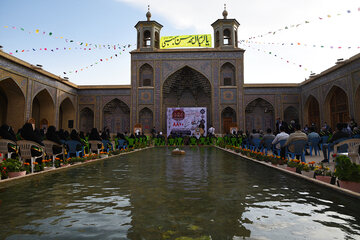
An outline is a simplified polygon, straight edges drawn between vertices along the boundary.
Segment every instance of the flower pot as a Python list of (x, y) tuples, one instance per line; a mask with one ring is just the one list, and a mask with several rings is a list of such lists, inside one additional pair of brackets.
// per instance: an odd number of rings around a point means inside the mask
[(278, 167), (284, 169), (288, 168), (287, 167), (287, 165), (281, 164), (279, 164)]
[(314, 171), (302, 171), (301, 174), (305, 176), (310, 178), (314, 178)]
[(332, 177), (331, 176), (327, 176), (317, 175), (316, 178), (317, 180), (330, 184), (331, 183), (331, 179)]
[(107, 158), (109, 156), (106, 154), (100, 154), (100, 158)]
[(292, 167), (286, 167), (286, 170), (293, 172), (296, 172), (296, 168)]
[(17, 177), (24, 176), (26, 175), (26, 171), (23, 171), (19, 172), (8, 172), (8, 177), (11, 178)]
[(339, 181), (339, 185), (342, 189), (343, 188), (356, 192), (360, 193), (360, 182), (354, 182), (350, 181), (338, 180)]
[(61, 167), (66, 167), (71, 165), (69, 164), (65, 164), (61, 165)]

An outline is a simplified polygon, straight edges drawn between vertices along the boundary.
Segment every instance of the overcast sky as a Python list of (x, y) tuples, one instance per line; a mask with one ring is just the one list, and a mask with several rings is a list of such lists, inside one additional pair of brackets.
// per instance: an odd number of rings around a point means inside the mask
[(246, 41), (239, 46), (245, 49), (245, 83), (299, 83), (309, 76), (310, 72), (319, 73), (334, 65), (337, 59), (342, 58), (346, 59), (360, 52), (360, 32), (358, 28), (360, 21), (360, 0), (278, 0), (226, 1), (204, 0), (196, 1), (128, 0), (0, 0), (0, 43), (3, 47), (3, 51), (9, 53), (32, 64), (42, 64), (44, 69), (62, 77), (67, 76), (73, 82), (80, 85), (107, 84), (115, 85), (130, 84), (130, 56), (128, 52), (136, 47), (136, 31), (134, 26), (138, 21), (146, 19), (147, 5), (150, 4), (152, 19), (164, 25), (160, 36), (167, 36), (197, 34), (214, 34), (211, 25), (216, 19), (222, 18), (223, 4), (227, 3), (228, 18), (236, 18), (241, 25), (238, 32), (238, 39)]

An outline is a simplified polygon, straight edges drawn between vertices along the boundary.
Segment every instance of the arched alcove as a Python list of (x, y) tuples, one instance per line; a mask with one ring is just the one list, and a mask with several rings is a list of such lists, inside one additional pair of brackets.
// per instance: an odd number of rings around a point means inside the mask
[(25, 112), (25, 97), (22, 91), (15, 81), (11, 77), (0, 81), (0, 125), (7, 123), (8, 125), (13, 127), (16, 132), (24, 124)]
[(140, 79), (139, 85), (140, 87), (149, 86), (153, 86), (153, 69), (149, 64), (145, 64), (141, 66), (139, 71)]
[(250, 131), (253, 129), (262, 130), (266, 130), (267, 128), (274, 129), (274, 107), (267, 101), (261, 98), (257, 98), (249, 103), (246, 107), (245, 111), (246, 129)]
[(118, 133), (129, 132), (130, 130), (130, 110), (127, 104), (120, 100), (116, 98), (106, 104), (103, 108), (103, 127), (105, 127), (109, 128), (110, 132), (113, 133)]
[(325, 104), (325, 118), (328, 124), (329, 124), (334, 130), (337, 123), (344, 123), (349, 121), (349, 112), (348, 97), (345, 91), (339, 87), (337, 86), (333, 86), (326, 97)]
[(73, 104), (69, 98), (65, 98), (60, 105), (59, 112), (59, 128), (61, 128), (68, 131), (75, 127), (75, 108), (73, 105)]
[(304, 107), (305, 120), (305, 124), (309, 124), (307, 125), (310, 126), (313, 124), (315, 124), (316, 129), (319, 130), (321, 126), (320, 125), (320, 112), (319, 103), (315, 97), (311, 95), (310, 95), (307, 100)]
[(139, 122), (142, 126), (143, 132), (146, 133), (150, 133), (153, 127), (153, 113), (149, 108), (145, 107), (139, 113)]
[(355, 112), (354, 117), (356, 122), (360, 123), (360, 84), (355, 94)]
[(237, 126), (236, 119), (236, 112), (233, 108), (229, 107), (227, 107), (222, 111), (221, 115), (222, 127), (222, 132), (225, 133), (229, 133), (231, 127)]
[(293, 120), (297, 123), (299, 123), (299, 113), (298, 109), (293, 106), (291, 106), (287, 107), (284, 111), (284, 121), (288, 123), (289, 123)]
[[(211, 108), (212, 104), (211, 97), (212, 88), (210, 83), (208, 79), (201, 73), (188, 66), (185, 66), (172, 74), (167, 78), (163, 84), (162, 89), (163, 98), (162, 105), (162, 116), (166, 117), (166, 112), (167, 108), (176, 107), (207, 107), (207, 122), (210, 123), (211, 121)], [(166, 119), (164, 119), (162, 128), (164, 132), (166, 128)]]
[(235, 66), (228, 62), (221, 66), (220, 72), (221, 80), (221, 85), (224, 86), (234, 86), (236, 85), (235, 70)]
[(54, 125), (55, 121), (55, 113), (53, 100), (49, 93), (46, 89), (44, 89), (38, 93), (33, 99), (32, 106), (32, 118), (35, 119), (35, 123), (37, 128), (41, 128), (40, 123), (41, 120), (45, 120), (47, 121), (49, 125)]
[(94, 113), (90, 108), (86, 107), (80, 111), (80, 124), (79, 129), (85, 133), (89, 133), (94, 126)]

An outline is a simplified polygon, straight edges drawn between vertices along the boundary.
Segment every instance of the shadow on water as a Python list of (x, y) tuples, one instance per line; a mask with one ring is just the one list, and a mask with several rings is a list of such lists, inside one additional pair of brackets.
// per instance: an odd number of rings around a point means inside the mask
[(245, 238), (256, 239), (356, 239), (360, 233), (360, 218), (359, 201), (314, 185), (304, 180), (291, 177), (280, 172), (242, 159), (229, 153), (210, 147), (185, 147), (186, 154), (182, 156), (171, 156), (171, 148), (154, 148), (54, 174), (0, 190), (0, 239), (7, 239), (168, 239), (241, 239)]

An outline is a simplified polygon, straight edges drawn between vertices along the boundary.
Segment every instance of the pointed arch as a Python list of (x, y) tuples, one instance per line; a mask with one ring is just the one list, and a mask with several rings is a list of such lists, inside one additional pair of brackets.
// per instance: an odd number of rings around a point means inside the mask
[(320, 112), (319, 101), (312, 95), (310, 95), (307, 99), (305, 103), (304, 110), (304, 123), (310, 126), (314, 124), (317, 130), (319, 130), (321, 126), (320, 125)]
[(129, 132), (130, 128), (130, 109), (127, 104), (117, 98), (114, 98), (105, 105), (104, 104), (103, 111), (103, 127), (108, 127), (111, 133), (116, 133)]
[(222, 131), (224, 133), (229, 133), (231, 127), (236, 127), (237, 125), (237, 120), (236, 111), (231, 107), (225, 107), (221, 113)]
[[(162, 85), (162, 97), (163, 95), (162, 104), (162, 116), (167, 117), (166, 112), (167, 108), (176, 107), (207, 107), (207, 122), (211, 122), (211, 109), (212, 103), (211, 99), (212, 93), (212, 87), (210, 82), (203, 74), (196, 70), (186, 65), (170, 75), (164, 82)], [(165, 118), (162, 128), (165, 132), (167, 122)]]
[(354, 97), (355, 101), (355, 110), (354, 115), (355, 121), (359, 123), (360, 121), (360, 85), (359, 85), (355, 93), (355, 99)]
[(59, 128), (61, 128), (68, 131), (75, 127), (74, 125), (75, 121), (75, 108), (71, 100), (67, 96), (61, 103), (59, 109)]
[(139, 74), (140, 78), (139, 81), (139, 85), (140, 87), (149, 86), (153, 86), (153, 70), (152, 66), (150, 66), (147, 62), (140, 67)]
[(151, 47), (151, 32), (149, 30), (145, 30), (143, 33), (143, 47)]
[(289, 123), (293, 120), (297, 123), (299, 123), (299, 113), (298, 109), (293, 106), (288, 106), (284, 111), (284, 121), (288, 123)]
[(340, 87), (334, 85), (330, 90), (327, 95), (325, 99), (325, 110), (325, 120), (334, 130), (337, 123), (347, 122), (350, 120), (349, 111), (349, 99), (347, 93)]
[(145, 107), (139, 113), (139, 122), (142, 126), (143, 132), (149, 134), (151, 131), (153, 127), (153, 113), (149, 108)]
[(221, 80), (221, 85), (224, 86), (236, 86), (235, 68), (234, 65), (228, 62), (221, 66), (220, 72)]
[(232, 45), (232, 41), (231, 30), (227, 28), (225, 30), (224, 28), (223, 35), (223, 45)]
[(79, 129), (85, 133), (89, 133), (94, 126), (94, 112), (90, 108), (86, 107), (80, 111), (80, 124)]
[(275, 123), (274, 114), (274, 109), (273, 105), (264, 99), (262, 98), (257, 98), (249, 103), (246, 107), (245, 109), (245, 113), (246, 129), (249, 130), (255, 129), (260, 130), (266, 130), (267, 128), (274, 129), (274, 121)]
[(25, 97), (21, 89), (16, 81), (11, 78), (7, 78), (0, 81), (0, 125), (7, 123), (8, 125), (13, 127), (16, 132), (24, 124), (25, 116)]
[(34, 96), (32, 103), (32, 108), (31, 115), (34, 120), (35, 118), (35, 123), (37, 128), (40, 128), (41, 126), (40, 122), (47, 122), (49, 126), (50, 125), (54, 125), (55, 123), (55, 110), (53, 99), (47, 89), (43, 89)]

